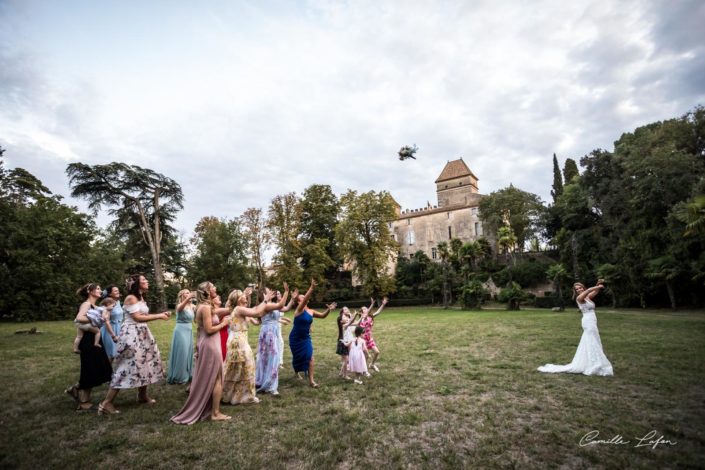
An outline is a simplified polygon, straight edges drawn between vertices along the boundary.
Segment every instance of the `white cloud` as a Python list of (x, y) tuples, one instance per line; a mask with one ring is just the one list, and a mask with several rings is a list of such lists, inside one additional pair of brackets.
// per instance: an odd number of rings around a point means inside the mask
[[(579, 158), (596, 147), (607, 148), (624, 132), (651, 121), (677, 116), (705, 100), (705, 81), (693, 77), (705, 69), (705, 49), (696, 30), (705, 20), (705, 8), (674, 8), (659, 2), (434, 2), (314, 2), (306, 4), (211, 3), (203, 8), (157, 4), (130, 10), (112, 3), (93, 13), (63, 7), (60, 15), (44, 3), (30, 3), (21, 16), (6, 7), (16, 38), (0, 50), (8, 85), (0, 91), (0, 137), (10, 164), (18, 145), (37, 153), (29, 162), (63, 161), (74, 157), (90, 163), (120, 160), (147, 166), (175, 178), (183, 187), (187, 203), (178, 223), (188, 232), (202, 215), (236, 216), (249, 206), (265, 207), (275, 194), (301, 190), (313, 183), (331, 184), (338, 194), (348, 188), (389, 190), (404, 207), (420, 207), (435, 200), (434, 181), (447, 160), (462, 156), (479, 178), (481, 192), (488, 193), (512, 183), (547, 200), (552, 180), (552, 156)], [(414, 143), (419, 146), (418, 160), (401, 162), (395, 156), (400, 146)], [(54, 191), (67, 192), (65, 176), (59, 174), (43, 179)], [(44, 27), (51, 17), (57, 25), (51, 30)], [(125, 24), (125, 16), (138, 19)]]

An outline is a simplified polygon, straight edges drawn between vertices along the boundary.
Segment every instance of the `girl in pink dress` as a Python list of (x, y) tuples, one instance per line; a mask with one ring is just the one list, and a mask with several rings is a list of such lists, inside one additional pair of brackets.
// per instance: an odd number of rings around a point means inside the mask
[(349, 371), (356, 374), (354, 381), (357, 384), (363, 384), (361, 377), (368, 374), (366, 359), (368, 352), (365, 342), (361, 337), (365, 329), (358, 325), (355, 329), (355, 338), (351, 343), (349, 347), (348, 366)]
[(380, 353), (378, 348), (372, 335), (372, 329), (374, 325), (374, 318), (381, 313), (388, 301), (387, 297), (384, 297), (378, 310), (374, 314), (369, 314), (374, 304), (374, 298), (369, 308), (363, 306), (361, 310), (362, 315), (359, 324), (364, 330), (362, 337), (365, 341), (367, 350), (370, 352), (371, 360), (369, 368), (378, 372), (380, 368), (375, 364)]

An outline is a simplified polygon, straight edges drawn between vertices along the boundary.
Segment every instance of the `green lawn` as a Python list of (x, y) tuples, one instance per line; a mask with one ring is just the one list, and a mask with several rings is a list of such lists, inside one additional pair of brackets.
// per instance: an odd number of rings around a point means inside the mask
[[(75, 331), (71, 322), (0, 324), (0, 468), (121, 468), (125, 467), (332, 468), (546, 467), (703, 467), (705, 449), (705, 312), (598, 311), (598, 322), (606, 355), (613, 362), (615, 377), (588, 377), (564, 374), (546, 375), (535, 371), (540, 364), (570, 362), (581, 334), (578, 310), (557, 313), (544, 310), (467, 312), (425, 308), (389, 308), (377, 319), (374, 333), (381, 350), (380, 372), (362, 386), (338, 380), (335, 317), (314, 321), (313, 333), (319, 390), (313, 390), (294, 378), (288, 367), (280, 381), (281, 397), (262, 396), (260, 405), (222, 407), (234, 420), (224, 423), (203, 422), (189, 427), (169, 424), (169, 417), (179, 410), (185, 399), (184, 386), (157, 385), (150, 392), (159, 402), (154, 408), (136, 405), (136, 391), (121, 392), (116, 403), (123, 414), (106, 417), (74, 412), (74, 403), (62, 390), (77, 379), (79, 360), (70, 350)], [(174, 321), (150, 323), (166, 361)], [(582, 436), (595, 429), (604, 441), (620, 435), (628, 444), (578, 445)], [(652, 431), (676, 444), (636, 447), (637, 439)], [(14, 335), (14, 330), (37, 326), (43, 335)], [(250, 343), (255, 346), (259, 328), (250, 329)], [(104, 396), (105, 386), (96, 390), (94, 401)], [(288, 366), (291, 356), (288, 347), (284, 358)]]

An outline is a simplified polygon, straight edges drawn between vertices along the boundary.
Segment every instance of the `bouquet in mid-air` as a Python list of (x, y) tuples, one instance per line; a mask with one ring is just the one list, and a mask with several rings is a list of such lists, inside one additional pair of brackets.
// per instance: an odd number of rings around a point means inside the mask
[(414, 156), (418, 149), (418, 148), (415, 144), (412, 146), (402, 146), (398, 152), (399, 160), (404, 161), (402, 160), (410, 159), (408, 158), (416, 159), (416, 157)]

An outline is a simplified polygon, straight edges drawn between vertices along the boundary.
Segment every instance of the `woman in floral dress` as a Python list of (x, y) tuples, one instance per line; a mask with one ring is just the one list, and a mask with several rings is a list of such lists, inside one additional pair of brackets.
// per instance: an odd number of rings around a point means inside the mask
[(226, 307), (236, 306), (232, 311), (230, 326), (230, 335), (228, 341), (226, 359), (223, 367), (224, 377), (222, 402), (234, 405), (260, 402), (256, 396), (255, 383), (255, 363), (253, 354), (248, 341), (248, 318), (260, 318), (266, 313), (283, 308), (289, 293), (287, 285), (285, 283), (285, 294), (278, 303), (268, 303), (273, 297), (274, 293), (267, 288), (265, 294), (264, 301), (255, 308), (247, 308), (248, 298), (239, 290), (235, 290), (229, 295)]
[(149, 288), (149, 283), (143, 275), (133, 275), (128, 280), (127, 285), (128, 295), (124, 303), (124, 320), (116, 346), (117, 355), (114, 361), (114, 368), (109, 390), (104, 401), (100, 404), (98, 412), (112, 414), (120, 412), (114, 406), (113, 401), (121, 389), (138, 388), (138, 403), (155, 404), (157, 401), (147, 395), (147, 386), (162, 381), (164, 377), (164, 369), (156, 342), (146, 322), (157, 320), (168, 320), (171, 313), (167, 311), (156, 314), (150, 314), (144, 296)]
[[(256, 377), (255, 381), (258, 392), (269, 393), (274, 395), (278, 395), (278, 379), (279, 371), (283, 349), (279, 341), (281, 334), (281, 327), (280, 322), (290, 323), (289, 319), (282, 317), (284, 313), (290, 310), (294, 302), (294, 298), (298, 296), (298, 289), (293, 291), (292, 299), (289, 304), (280, 310), (273, 310), (262, 317), (260, 332), (258, 340), (256, 364)], [(281, 293), (277, 291), (275, 299), (277, 302), (281, 300)]]

